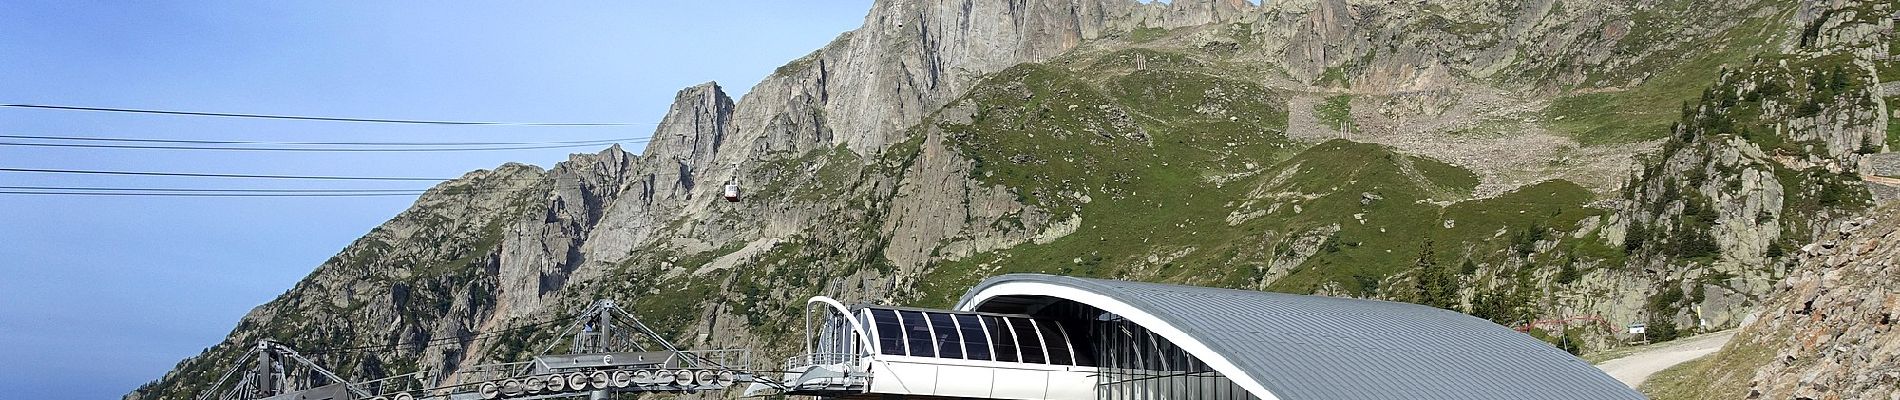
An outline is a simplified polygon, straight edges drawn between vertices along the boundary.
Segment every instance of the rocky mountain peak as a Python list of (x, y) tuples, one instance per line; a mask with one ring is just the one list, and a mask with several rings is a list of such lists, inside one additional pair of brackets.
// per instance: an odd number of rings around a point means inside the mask
[(1084, 42), (1137, 29), (1166, 29), (1242, 20), (1258, 7), (1241, 0), (1186, 0), (1169, 3), (1143, 3), (1132, 0), (1097, 0), (949, 1), (885, 0), (874, 3), (861, 28), (848, 32), (811, 55), (789, 63), (753, 88), (739, 104), (741, 119), (737, 133), (772, 151), (842, 145), (862, 155), (876, 154), (901, 137), (901, 132), (927, 113), (962, 95), (978, 78), (1021, 63), (1045, 61), (1073, 50)]
[(675, 95), (674, 101), (656, 129), (643, 157), (650, 162), (670, 162), (678, 164), (689, 173), (691, 169), (699, 168), (715, 159), (731, 131), (734, 102), (716, 82), (708, 82), (682, 89)]

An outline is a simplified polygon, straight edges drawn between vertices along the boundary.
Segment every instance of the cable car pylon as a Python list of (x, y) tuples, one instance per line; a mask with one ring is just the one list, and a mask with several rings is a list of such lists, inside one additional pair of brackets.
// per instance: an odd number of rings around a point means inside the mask
[[(200, 400), (247, 400), (260, 399), (279, 400), (302, 399), (316, 400), (327, 399), (351, 399), (370, 398), (370, 393), (350, 384), (344, 379), (306, 358), (287, 345), (269, 340), (263, 340), (236, 360), (234, 368), (222, 375), (209, 390), (203, 391), (196, 398)], [(230, 388), (221, 392), (216, 390), (230, 382), (233, 377), (240, 377)], [(247, 367), (246, 362), (255, 362)]]

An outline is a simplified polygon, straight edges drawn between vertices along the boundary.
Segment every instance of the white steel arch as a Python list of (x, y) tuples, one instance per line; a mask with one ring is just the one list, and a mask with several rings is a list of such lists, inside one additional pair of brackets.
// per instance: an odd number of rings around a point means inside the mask
[(1170, 341), (1261, 400), (1280, 400), (1278, 396), (1267, 389), (1259, 380), (1199, 339), (1176, 327), (1154, 314), (1108, 295), (1067, 285), (1030, 281), (1008, 281), (990, 285), (970, 295), (955, 308), (961, 311), (974, 311), (989, 300), (1000, 296), (1031, 296), (1050, 297), (1073, 301), (1121, 316)]
[[(840, 302), (827, 296), (816, 296), (809, 299), (807, 303), (806, 322), (808, 337), (813, 331), (811, 324), (809, 310), (811, 306), (821, 304), (835, 312), (848, 322), (851, 327), (851, 333), (858, 343), (873, 353), (880, 353), (879, 344), (869, 338), (865, 328), (851, 311)], [(807, 342), (807, 353), (811, 352), (809, 336)]]

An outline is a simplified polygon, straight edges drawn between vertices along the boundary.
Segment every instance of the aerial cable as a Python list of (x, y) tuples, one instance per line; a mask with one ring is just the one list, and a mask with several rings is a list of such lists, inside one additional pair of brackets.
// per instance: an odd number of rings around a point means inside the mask
[(262, 145), (299, 146), (333, 145), (338, 146), (513, 146), (536, 145), (581, 144), (637, 143), (651, 141), (646, 138), (620, 138), (568, 141), (516, 142), (284, 142), (262, 141), (169, 139), (127, 138), (81, 136), (11, 135), (0, 135), (0, 138), (13, 139), (106, 142), (188, 144)]
[(34, 109), (149, 114), (242, 118), (344, 122), (435, 125), (486, 126), (566, 126), (571, 127), (652, 125), (631, 123), (561, 123), (527, 122), (458, 121), (364, 118), (309, 116), (210, 112), (120, 108), (27, 104), (0, 104), (0, 107)]
[(375, 181), (445, 181), (453, 178), (395, 177), (330, 176), (290, 175), (236, 174), (133, 171), (81, 170), (59, 169), (9, 168), (0, 168), (0, 172), (45, 173), (107, 175), (159, 176), (182, 177), (238, 178), (261, 179), (291, 179), (314, 180), (352, 180)]
[(0, 186), (4, 190), (56, 190), (79, 191), (135, 191), (158, 192), (244, 192), (267, 193), (365, 193), (388, 192), (420, 193), (428, 189), (412, 189), (408, 188), (398, 189), (284, 189), (262, 188), (239, 188), (227, 189), (205, 188), (171, 188), (149, 187), (81, 187), (59, 186)]
[(184, 150), (237, 151), (321, 152), (440, 152), (524, 150), (588, 147), (610, 144), (615, 142), (604, 142), (580, 144), (540, 145), (532, 146), (468, 147), (395, 148), (303, 147), (232, 147), (210, 146), (155, 145), (76, 144), (72, 143), (36, 143), (0, 142), (1, 146), (112, 149)]
[(123, 192), (27, 191), (0, 190), (0, 195), (45, 195), (78, 196), (142, 197), (380, 197), (413, 196), (424, 194), (423, 192), (392, 193), (145, 193)]
[[(388, 192), (422, 193), (433, 189), (429, 188), (391, 188), (387, 189), (367, 188), (349, 188), (339, 189), (317, 188), (184, 188), (150, 187), (109, 187), (87, 186), (13, 186), (0, 186), (4, 190), (53, 190), (76, 191), (132, 191), (155, 192), (246, 192), (269, 193), (365, 193)], [(447, 188), (442, 191), (458, 193), (476, 191), (515, 191), (506, 189), (489, 189), (473, 190), (465, 188)], [(554, 185), (555, 189), (566, 189), (579, 188), (579, 185)]]
[[(58, 186), (0, 186), (0, 195), (46, 195), (91, 196), (152, 197), (367, 197), (390, 196), (413, 196), (429, 194), (431, 189), (284, 189), (262, 188), (173, 188), (151, 187), (80, 187)], [(438, 189), (438, 194), (451, 195), (490, 193), (506, 193), (519, 191), (515, 190), (493, 188), (479, 189), (457, 188)], [(556, 185), (550, 189), (564, 189), (580, 187), (576, 185)]]
[[(100, 107), (26, 104), (0, 104), (0, 108), (13, 108), (55, 110), (170, 115), (290, 120), (374, 123), (427, 125), (482, 126), (533, 126), (556, 127), (615, 127), (638, 126), (698, 126), (697, 121), (663, 122), (560, 123), (531, 122), (459, 121), (368, 118), (259, 114), (187, 111)], [(729, 123), (744, 121), (767, 122), (779, 120), (785, 116), (771, 116), (763, 118), (739, 118), (728, 115), (724, 120)]]

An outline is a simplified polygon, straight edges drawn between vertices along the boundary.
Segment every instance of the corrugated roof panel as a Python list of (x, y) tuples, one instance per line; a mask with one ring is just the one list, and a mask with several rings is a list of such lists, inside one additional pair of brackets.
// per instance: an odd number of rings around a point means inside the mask
[(1006, 282), (1033, 282), (1062, 285), (1108, 296), (1157, 316), (1202, 341), (1262, 383), (1279, 398), (1291, 400), (1435, 399), (1562, 400), (1597, 399), (1640, 399), (1644, 397), (1585, 362), (1528, 335), (1468, 315), (1419, 305), (1369, 300), (1030, 274), (996, 276), (972, 288), (963, 298), (961, 307), (974, 308), (968, 302), (983, 289)]

